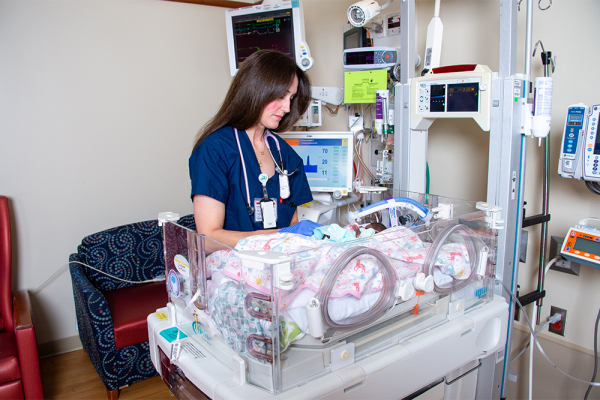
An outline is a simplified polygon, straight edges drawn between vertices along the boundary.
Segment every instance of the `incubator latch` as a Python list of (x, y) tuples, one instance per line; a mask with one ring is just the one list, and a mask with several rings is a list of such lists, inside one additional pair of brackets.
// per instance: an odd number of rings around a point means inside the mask
[(432, 292), (434, 288), (434, 280), (432, 275), (426, 277), (424, 273), (418, 273), (415, 277), (413, 282), (414, 286), (415, 289), (420, 290), (426, 292)]
[(477, 271), (477, 275), (481, 277), (484, 277), (486, 273), (487, 262), (488, 260), (489, 248), (485, 245), (480, 251), (479, 265), (478, 266)]
[(237, 384), (242, 385), (246, 384), (246, 364), (244, 360), (238, 355), (234, 355), (232, 358), (232, 364), (233, 378)]
[(324, 331), (323, 324), (321, 316), (321, 306), (319, 301), (315, 297), (306, 304), (306, 309), (308, 321), (310, 335), (320, 340), (324, 335)]
[(476, 208), (480, 210), (485, 212), (486, 215), (485, 220), (490, 226), (493, 229), (504, 229), (504, 221), (501, 217), (502, 208), (498, 206), (493, 205), (483, 202), (476, 202)]
[(414, 297), (416, 293), (415, 288), (410, 282), (398, 281), (396, 282), (395, 295), (398, 299), (399, 298), (404, 301), (408, 301)]
[(349, 365), (354, 364), (355, 352), (355, 343), (348, 343), (338, 347), (331, 350), (331, 370), (336, 371)]
[(453, 212), (453, 204), (448, 204), (440, 203), (438, 207), (433, 208), (432, 211), (434, 214), (434, 218), (437, 219), (448, 219), (452, 218)]
[(465, 300), (464, 298), (460, 298), (458, 299), (453, 301), (449, 304), (448, 313), (448, 318), (449, 320), (453, 320), (463, 315), (464, 315), (465, 309)]

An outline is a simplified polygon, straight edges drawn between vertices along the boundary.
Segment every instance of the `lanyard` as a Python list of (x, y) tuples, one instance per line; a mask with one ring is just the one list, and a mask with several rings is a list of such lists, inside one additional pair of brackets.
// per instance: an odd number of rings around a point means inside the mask
[[(276, 171), (279, 175), (280, 179), (280, 194), (281, 198), (286, 199), (289, 197), (289, 184), (288, 177), (294, 174), (298, 170), (296, 169), (290, 173), (284, 169), (280, 146), (279, 142), (276, 137), (267, 128), (264, 139), (267, 148), (275, 165)], [(239, 138), (238, 130), (235, 127), (234, 130), (242, 164), (246, 189), (247, 201), (247, 210), (249, 215), (252, 216), (254, 212), (250, 198), (248, 181), (246, 168), (242, 150)], [(278, 164), (273, 155), (268, 140), (269, 136), (275, 141), (277, 149), (279, 153), (280, 162)]]
[(240, 156), (244, 173), (245, 182), (247, 198), (247, 210), (250, 217), (254, 214), (254, 209), (250, 200), (249, 188), (246, 169), (242, 149), (240, 144), (238, 132), (236, 128), (234, 128), (237, 144), (240, 154)]

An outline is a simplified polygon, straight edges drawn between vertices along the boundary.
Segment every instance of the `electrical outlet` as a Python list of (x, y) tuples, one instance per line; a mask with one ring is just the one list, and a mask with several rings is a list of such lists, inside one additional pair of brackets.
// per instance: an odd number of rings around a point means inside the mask
[(549, 325), (549, 332), (555, 333), (564, 337), (565, 335), (565, 331), (567, 319), (567, 310), (553, 306), (551, 306), (550, 316), (558, 313), (562, 315), (561, 321)]

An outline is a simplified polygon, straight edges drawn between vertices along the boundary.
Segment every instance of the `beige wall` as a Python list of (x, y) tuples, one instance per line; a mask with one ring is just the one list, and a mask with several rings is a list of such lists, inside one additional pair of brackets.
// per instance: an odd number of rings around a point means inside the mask
[[(154, 218), (159, 211), (170, 210), (185, 214), (190, 212), (187, 160), (195, 131), (215, 112), (229, 84), (223, 8), (147, 0), (114, 1), (34, 0), (0, 0), (0, 192), (10, 197), (15, 218), (15, 261), (14, 288), (34, 290), (65, 263), (85, 235), (116, 225)], [(581, 218), (600, 215), (600, 198), (590, 193), (581, 182), (557, 178), (556, 174), (560, 136), (567, 106), (576, 102), (598, 103), (600, 57), (594, 40), (600, 36), (598, 0), (555, 1), (548, 11), (535, 10), (533, 38), (557, 55), (551, 141), (551, 235), (562, 235)], [(437, 121), (430, 130), (428, 156), (431, 172), (431, 192), (479, 201), (486, 197), (488, 137), (473, 121)], [(441, 64), (480, 63), (498, 69), (499, 0), (443, 0), (441, 14), (445, 30)], [(316, 64), (309, 74), (314, 85), (343, 87), (341, 33), (349, 0), (304, 0), (306, 35)], [(551, 272), (546, 287), (548, 293), (542, 315), (547, 319), (550, 304), (569, 310), (567, 337), (556, 339), (591, 350), (593, 326), (600, 299), (600, 271), (583, 266), (580, 278)], [(69, 274), (63, 273), (33, 298), (39, 343), (56, 341), (77, 335)], [(528, 215), (540, 212), (541, 153), (534, 141), (529, 141), (525, 199)], [(520, 267), (519, 282), (524, 293), (535, 286), (538, 229), (532, 229), (528, 263)], [(423, 55), (427, 25), (433, 13), (434, 0), (417, 0), (418, 50)], [(324, 129), (336, 130), (346, 128), (346, 114), (342, 109), (337, 116), (326, 115)], [(523, 71), (525, 12), (519, 12), (519, 46), (518, 73)], [(534, 76), (541, 76), (541, 62), (538, 55), (532, 63)]]
[[(195, 133), (220, 102), (229, 84), (223, 9), (159, 1), (23, 1), (2, 0), (0, 4), (0, 102), (1, 106), (0, 191), (11, 199), (15, 222), (15, 257), (13, 285), (15, 289), (35, 289), (67, 262), (84, 236), (113, 226), (156, 218), (158, 212), (172, 210), (184, 215), (191, 212), (187, 161)], [(70, 275), (65, 271), (33, 298), (38, 342), (43, 343), (77, 335)]]

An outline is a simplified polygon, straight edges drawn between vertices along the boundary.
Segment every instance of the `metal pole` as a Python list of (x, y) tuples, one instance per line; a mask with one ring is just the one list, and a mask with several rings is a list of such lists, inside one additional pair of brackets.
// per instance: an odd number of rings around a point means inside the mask
[(527, 0), (527, 13), (526, 36), (525, 63), (525, 67), (524, 74), (526, 75), (526, 79), (530, 81), (531, 69), (531, 58), (532, 50), (531, 52), (532, 42), (532, 38), (533, 16), (533, 0)]
[[(548, 215), (549, 211), (549, 191), (550, 147), (549, 137), (544, 138), (544, 169), (543, 194), (542, 215)], [(541, 230), (540, 253), (539, 260), (540, 260), (538, 276), (538, 291), (543, 291), (545, 287), (545, 274), (548, 228), (548, 222), (542, 222)], [(537, 324), (539, 324), (541, 320), (541, 308), (543, 305), (543, 297), (537, 301)], [(549, 64), (544, 64), (544, 76), (549, 77)]]

